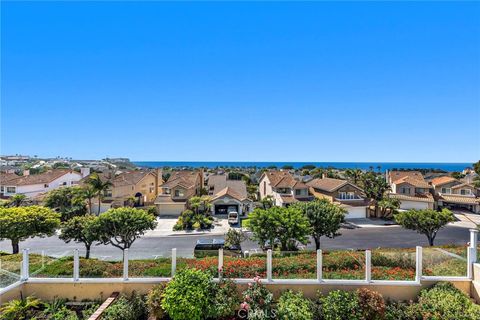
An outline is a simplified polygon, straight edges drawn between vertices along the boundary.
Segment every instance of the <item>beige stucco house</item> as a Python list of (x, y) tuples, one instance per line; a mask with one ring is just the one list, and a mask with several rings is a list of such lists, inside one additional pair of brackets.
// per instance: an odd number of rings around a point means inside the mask
[(156, 206), (158, 214), (164, 216), (179, 216), (186, 208), (188, 200), (189, 199), (194, 196), (199, 195), (203, 186), (203, 175), (202, 171), (190, 171), (184, 170), (182, 171), (174, 171), (166, 182), (160, 186), (160, 192), (154, 202)]
[(304, 182), (297, 180), (287, 171), (270, 170), (263, 173), (259, 181), (259, 187), (260, 199), (263, 199), (268, 196), (273, 197), (274, 205), (286, 207), (292, 203), (300, 201), (310, 201), (311, 197), (308, 191), (308, 187)]
[(246, 215), (252, 210), (252, 201), (249, 199), (245, 182), (241, 180), (229, 180), (227, 174), (215, 174), (208, 177), (207, 185), (208, 195), (212, 197), (212, 214), (216, 215), (227, 214), (229, 209), (233, 209), (241, 215)]
[(435, 198), (439, 208), (464, 209), (471, 211), (475, 213), (480, 213), (480, 191), (471, 184), (463, 182), (449, 176), (443, 176), (432, 179), (431, 184), (434, 189)]
[(389, 196), (400, 200), (400, 210), (419, 209), (434, 209), (434, 198), (431, 192), (432, 186), (426, 182), (422, 174), (418, 171), (391, 171), (386, 174), (387, 181), (390, 185), (391, 189)]
[(365, 218), (367, 217), (367, 212), (370, 202), (366, 197), (362, 189), (350, 182), (345, 180), (329, 178), (324, 178), (320, 179), (314, 179), (308, 182), (307, 183), (311, 194), (315, 197), (321, 199), (321, 198), (326, 199), (333, 203), (335, 203), (346, 209), (347, 213), (345, 217), (346, 219)]

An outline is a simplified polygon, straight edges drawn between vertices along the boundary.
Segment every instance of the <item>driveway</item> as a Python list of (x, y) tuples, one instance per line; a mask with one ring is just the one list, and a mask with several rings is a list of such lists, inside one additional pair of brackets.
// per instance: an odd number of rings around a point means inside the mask
[(173, 228), (178, 218), (172, 217), (158, 217), (157, 220), (158, 223), (155, 229), (147, 232), (143, 237), (161, 237), (170, 236), (193, 235), (224, 235), (228, 231), (230, 227), (228, 223), (227, 219), (219, 219), (215, 218), (212, 229), (199, 231), (195, 230), (191, 230), (173, 231)]

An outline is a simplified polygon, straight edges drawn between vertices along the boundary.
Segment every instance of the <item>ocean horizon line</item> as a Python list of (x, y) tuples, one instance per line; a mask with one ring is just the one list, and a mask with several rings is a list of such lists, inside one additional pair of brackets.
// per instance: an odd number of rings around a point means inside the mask
[(284, 166), (291, 166), (296, 169), (300, 168), (306, 165), (314, 165), (315, 167), (334, 168), (339, 169), (356, 168), (366, 170), (372, 167), (376, 169), (379, 167), (383, 170), (400, 169), (432, 169), (448, 171), (461, 171), (466, 168), (472, 166), (473, 162), (313, 162), (308, 162), (258, 161), (131, 161), (136, 165), (143, 167), (150, 167), (154, 168), (161, 167), (189, 167), (196, 168), (205, 167), (209, 168), (224, 167), (257, 167), (262, 168), (272, 166), (280, 168)]

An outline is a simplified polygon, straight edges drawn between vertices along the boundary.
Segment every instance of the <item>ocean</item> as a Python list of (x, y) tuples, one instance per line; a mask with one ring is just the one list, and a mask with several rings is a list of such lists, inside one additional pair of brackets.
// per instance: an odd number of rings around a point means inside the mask
[(255, 167), (260, 168), (274, 166), (280, 168), (286, 165), (290, 165), (296, 168), (300, 168), (306, 165), (314, 165), (318, 167), (328, 168), (329, 167), (340, 169), (355, 168), (366, 170), (372, 167), (376, 170), (379, 166), (383, 172), (384, 170), (399, 169), (437, 169), (451, 172), (452, 171), (461, 171), (467, 167), (472, 167), (472, 163), (406, 163), (402, 162), (398, 163), (392, 162), (221, 162), (204, 162), (200, 161), (196, 162), (180, 161), (132, 161), (135, 165), (143, 167), (155, 168), (160, 167), (187, 168), (185, 167), (196, 168), (204, 167), (208, 168), (225, 167)]

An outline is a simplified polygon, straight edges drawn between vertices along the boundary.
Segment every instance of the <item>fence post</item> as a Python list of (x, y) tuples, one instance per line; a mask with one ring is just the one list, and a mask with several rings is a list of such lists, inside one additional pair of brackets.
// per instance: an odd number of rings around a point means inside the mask
[(473, 264), (476, 263), (477, 259), (477, 255), (478, 235), (478, 230), (476, 229), (470, 229), (470, 242), (467, 253), (467, 277), (471, 279), (473, 276)]
[(223, 273), (223, 267), (224, 253), (222, 248), (221, 247), (218, 251), (218, 271), (219, 279), (222, 279)]
[(129, 261), (128, 254), (128, 249), (126, 249), (124, 250), (123, 259), (123, 280), (125, 281), (129, 279), (128, 272), (128, 265)]
[(29, 249), (27, 248), (28, 249), (23, 249), (23, 255), (21, 273), (21, 281), (27, 281), (29, 278)]
[(366, 250), (365, 253), (366, 264), (365, 265), (365, 275), (366, 279), (365, 279), (367, 283), (371, 282), (371, 252), (370, 250)]
[(79, 251), (78, 249), (74, 249), (74, 254), (73, 275), (73, 279), (74, 281), (78, 281), (79, 279)]
[(319, 249), (317, 251), (317, 281), (322, 281), (322, 270), (323, 266), (322, 255), (322, 251), (323, 250)]
[(416, 274), (415, 281), (419, 283), (421, 283), (420, 282), (422, 275), (423, 263), (422, 258), (423, 260), (423, 248), (420, 246), (416, 246)]
[(177, 250), (176, 248), (172, 248), (171, 261), (172, 263), (171, 268), (171, 276), (172, 278), (175, 274), (176, 270), (176, 256)]
[(267, 279), (269, 282), (272, 281), (272, 251), (270, 248), (267, 252)]

